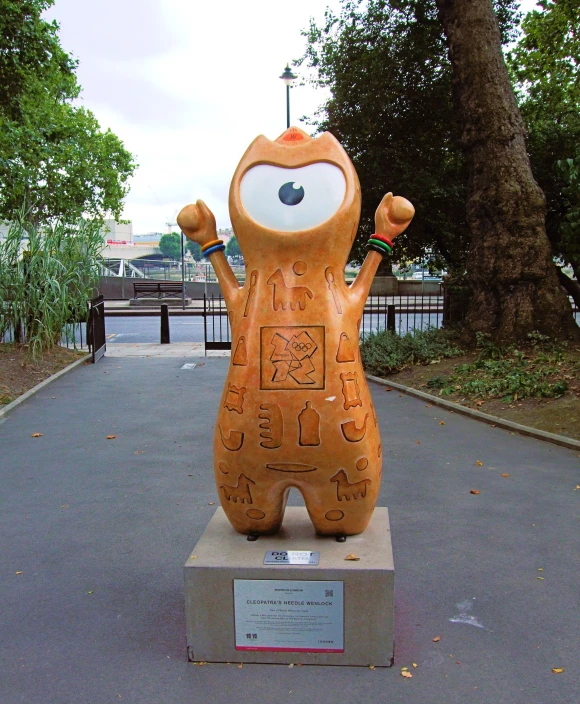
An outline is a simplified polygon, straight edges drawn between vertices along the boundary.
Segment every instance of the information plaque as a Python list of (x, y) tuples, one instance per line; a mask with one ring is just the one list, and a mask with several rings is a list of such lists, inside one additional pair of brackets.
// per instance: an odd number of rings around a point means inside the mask
[(236, 650), (327, 653), (344, 653), (344, 597), (342, 581), (240, 580), (234, 579), (234, 598), (235, 644)]
[(265, 555), (264, 562), (265, 565), (318, 565), (319, 563), (320, 551), (308, 551), (290, 550), (288, 551), (267, 551)]

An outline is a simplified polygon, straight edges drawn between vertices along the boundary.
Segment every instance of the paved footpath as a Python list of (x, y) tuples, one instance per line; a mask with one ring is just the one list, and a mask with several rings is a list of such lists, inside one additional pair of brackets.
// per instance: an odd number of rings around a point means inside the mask
[[(374, 385), (372, 389), (381, 426), (385, 463), (379, 504), (390, 508), (396, 571), (396, 666), (390, 669), (220, 664), (193, 665), (186, 661), (182, 566), (206, 526), (218, 500), (211, 469), (212, 431), (228, 359), (194, 357), (195, 369), (180, 369), (186, 358), (150, 357), (106, 357), (96, 365), (80, 366), (21, 405), (0, 424), (0, 542), (3, 551), (0, 578), (0, 698), (1, 704), (174, 704), (311, 702), (315, 704), (569, 704), (580, 700), (580, 643), (578, 510), (580, 457), (573, 451), (488, 426)], [(406, 680), (399, 672), (404, 665), (414, 676)], [(370, 607), (361, 593), (361, 607)]]

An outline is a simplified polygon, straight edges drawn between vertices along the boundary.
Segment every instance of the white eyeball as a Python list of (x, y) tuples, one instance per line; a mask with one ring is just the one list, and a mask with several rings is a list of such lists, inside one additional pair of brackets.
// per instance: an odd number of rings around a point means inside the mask
[(286, 168), (269, 165), (258, 165), (245, 172), (240, 185), (240, 198), (246, 213), (258, 224), (273, 230), (288, 232), (295, 232), (313, 228), (327, 221), (339, 208), (343, 201), (346, 190), (346, 182), (343, 172), (338, 167), (326, 162), (318, 162), (307, 166), (296, 168)]

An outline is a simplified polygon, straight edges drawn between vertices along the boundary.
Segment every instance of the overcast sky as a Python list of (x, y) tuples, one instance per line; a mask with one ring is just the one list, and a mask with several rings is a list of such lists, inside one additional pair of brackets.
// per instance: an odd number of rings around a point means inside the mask
[[(124, 217), (132, 221), (135, 235), (153, 231), (167, 232), (182, 206), (201, 197), (215, 213), (218, 227), (229, 226), (227, 199), (230, 179), (246, 147), (260, 133), (274, 140), (286, 127), (285, 87), (279, 76), (287, 63), (303, 54), (306, 42), (299, 32), (308, 27), (310, 16), (322, 21), (326, 7), (339, 8), (338, 0), (146, 0), (57, 0), (46, 17), (60, 22), (61, 45), (80, 61), (77, 76), (83, 89), (81, 100), (96, 116), (103, 128), (109, 127), (120, 137), (139, 163), (125, 206)], [(312, 114), (325, 98), (324, 93), (307, 86), (291, 88), (291, 122), (312, 131), (297, 119)], [(535, 0), (525, 0), (527, 10)]]

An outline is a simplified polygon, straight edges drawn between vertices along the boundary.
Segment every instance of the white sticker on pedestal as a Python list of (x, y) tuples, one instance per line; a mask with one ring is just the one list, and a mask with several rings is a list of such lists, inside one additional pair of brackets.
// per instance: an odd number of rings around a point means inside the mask
[(257, 651), (343, 653), (344, 649), (344, 598), (342, 581), (234, 580), (235, 650)]

